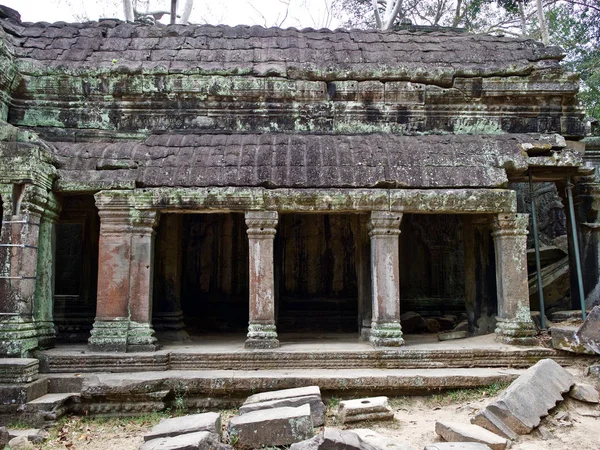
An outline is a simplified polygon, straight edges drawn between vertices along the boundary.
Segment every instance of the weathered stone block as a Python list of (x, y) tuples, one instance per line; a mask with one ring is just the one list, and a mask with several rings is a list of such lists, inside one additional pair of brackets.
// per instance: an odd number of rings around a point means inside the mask
[(575, 382), (573, 376), (553, 360), (545, 359), (540, 361), (526, 371), (516, 380), (493, 402), (483, 410), (477, 413), (471, 422), (508, 438), (513, 438), (515, 434), (527, 434), (540, 424), (541, 417), (546, 416), (549, 410), (555, 406), (557, 402), (563, 399), (562, 394), (569, 391)]
[(231, 439), (236, 440), (239, 447), (248, 448), (255, 448), (265, 446), (275, 446), (288, 445), (313, 437), (313, 427), (309, 404), (294, 408), (285, 407), (256, 411), (234, 417), (230, 420), (228, 429)]
[(589, 403), (600, 403), (600, 396), (597, 389), (593, 386), (589, 384), (580, 383), (576, 383), (571, 389), (569, 393), (570, 397), (577, 400)]
[(341, 422), (344, 423), (354, 422), (366, 420), (392, 420), (394, 416), (392, 409), (388, 406), (388, 397), (380, 396), (382, 397), (362, 398), (363, 399), (349, 400), (340, 402), (338, 412)]
[(369, 429), (353, 429), (348, 431), (354, 433), (365, 443), (379, 450), (413, 450), (413, 448), (408, 445), (398, 442), (397, 439), (388, 437)]
[(595, 306), (590, 312), (583, 324), (578, 328), (571, 326), (552, 327), (551, 330), (553, 348), (577, 353), (588, 354), (600, 354), (600, 306)]
[(203, 431), (207, 431), (212, 433), (221, 434), (221, 414), (212, 412), (172, 418), (163, 420), (158, 424), (148, 433), (144, 436), (144, 440), (146, 441), (192, 433)]
[(488, 445), (482, 443), (466, 442), (445, 442), (443, 443), (437, 443), (429, 444), (425, 446), (424, 450), (492, 450)]
[(295, 443), (290, 448), (290, 450), (377, 450), (377, 448), (365, 442), (354, 432), (347, 430), (342, 430), (326, 427), (323, 432), (311, 439)]
[(233, 449), (233, 447), (221, 443), (217, 434), (206, 431), (202, 431), (171, 437), (154, 439), (146, 442), (141, 446), (139, 450), (224, 450)]
[(2, 358), (0, 361), (0, 384), (5, 384), (28, 383), (33, 381), (37, 378), (39, 365), (39, 360), (32, 358)]
[(243, 404), (246, 405), (262, 402), (285, 399), (289, 398), (298, 397), (311, 396), (315, 395), (321, 397), (320, 387), (316, 386), (308, 386), (306, 387), (294, 388), (260, 393), (249, 396)]
[(306, 396), (279, 399), (242, 405), (239, 410), (240, 415), (255, 411), (284, 407), (296, 407), (308, 404), (310, 408), (313, 426), (320, 426), (324, 424), (324, 419), (326, 408), (320, 396), (314, 395)]
[(485, 444), (493, 450), (504, 450), (510, 442), (508, 440), (477, 425), (438, 421), (435, 426), (435, 432), (445, 440), (451, 442), (473, 442)]
[(454, 340), (459, 339), (463, 339), (468, 337), (468, 331), (448, 331), (450, 332), (446, 332), (438, 333), (438, 340), (441, 341)]

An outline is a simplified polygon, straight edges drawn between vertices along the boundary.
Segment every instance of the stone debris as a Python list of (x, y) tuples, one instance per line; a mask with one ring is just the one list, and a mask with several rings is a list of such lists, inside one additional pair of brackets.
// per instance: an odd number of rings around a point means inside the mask
[(377, 449), (386, 450), (414, 450), (413, 448), (405, 444), (398, 442), (395, 438), (388, 437), (369, 429), (351, 429), (350, 432), (357, 434), (360, 439), (365, 443)]
[(600, 364), (594, 364), (596, 365), (592, 365), (588, 368), (588, 372), (590, 376), (600, 379)]
[(456, 423), (444, 421), (437, 421), (435, 427), (435, 432), (446, 441), (451, 442), (472, 442), (485, 444), (492, 450), (503, 450), (510, 444), (508, 440), (477, 425)]
[(148, 441), (160, 438), (164, 438), (203, 431), (214, 433), (221, 435), (221, 415), (218, 413), (210, 412), (205, 413), (165, 419), (158, 424), (148, 433), (144, 436), (144, 440)]
[(596, 403), (596, 404), (600, 402), (600, 396), (598, 390), (593, 386), (589, 384), (579, 383), (575, 383), (569, 392), (569, 396), (574, 399), (584, 402), (591, 403)]
[(554, 348), (571, 352), (585, 354), (600, 354), (600, 306), (595, 306), (590, 312), (586, 319), (580, 327), (570, 326), (555, 327), (551, 328), (552, 342)]
[(310, 439), (295, 443), (291, 445), (289, 450), (378, 450), (383, 447), (376, 447), (364, 442), (360, 436), (352, 430), (341, 430), (333, 428), (325, 427), (322, 433)]
[(298, 388), (275, 391), (258, 394), (249, 397), (239, 409), (240, 415), (259, 410), (276, 408), (281, 407), (297, 407), (305, 404), (309, 404), (313, 426), (323, 426), (326, 408), (322, 400), (319, 387), (317, 385), (304, 388)]
[(409, 311), (402, 314), (400, 318), (401, 322), (401, 326), (404, 334), (409, 334), (421, 332), (427, 328), (426, 322), (421, 315), (413, 311)]
[(221, 443), (218, 434), (205, 431), (183, 434), (178, 436), (154, 439), (146, 442), (141, 446), (139, 450), (231, 450), (234, 448), (229, 445)]
[(482, 443), (468, 442), (445, 442), (443, 443), (437, 443), (429, 444), (425, 446), (424, 450), (492, 450), (488, 445)]
[(9, 439), (17, 437), (24, 436), (33, 443), (41, 443), (45, 441), (48, 437), (48, 432), (42, 429), (32, 428), (28, 429), (8, 429)]
[(392, 409), (388, 406), (388, 398), (384, 396), (374, 397), (343, 401), (340, 402), (338, 410), (338, 415), (342, 423), (347, 423), (368, 420), (392, 420), (394, 416)]
[(443, 341), (461, 339), (467, 338), (469, 334), (468, 331), (451, 331), (447, 332), (444, 332), (438, 333), (438, 339), (439, 341)]
[(35, 448), (33, 443), (24, 435), (23, 435), (12, 438), (8, 443), (8, 445), (11, 450), (32, 450)]
[(310, 406), (306, 404), (298, 407), (282, 407), (255, 411), (233, 417), (229, 423), (228, 430), (231, 441), (237, 442), (236, 446), (247, 448), (256, 448), (264, 446), (280, 446), (293, 444), (313, 437), (313, 426)]
[(563, 399), (562, 394), (568, 392), (575, 383), (574, 376), (551, 359), (545, 359), (540, 361), (526, 371), (516, 380), (493, 402), (475, 415), (471, 422), (512, 440), (518, 435), (528, 434), (540, 424), (540, 420), (555, 406), (557, 402)]

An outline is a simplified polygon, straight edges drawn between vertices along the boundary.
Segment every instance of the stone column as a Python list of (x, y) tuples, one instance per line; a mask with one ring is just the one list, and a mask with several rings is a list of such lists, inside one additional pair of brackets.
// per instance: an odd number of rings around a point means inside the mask
[(37, 281), (38, 255), (38, 247), (41, 217), (44, 209), (35, 200), (43, 201), (46, 193), (34, 186), (22, 184), (2, 185), (0, 192), (3, 210), (2, 225), (0, 232), (0, 356), (27, 357), (38, 345), (38, 332), (34, 320), (34, 305)]
[(55, 226), (59, 216), (60, 206), (53, 194), (49, 192), (43, 215), (40, 222), (37, 267), (37, 281), (34, 308), (34, 314), (36, 326), (38, 332), (39, 346), (42, 348), (49, 348), (54, 346), (56, 337), (56, 333), (54, 321), (54, 281), (56, 237), (55, 236)]
[(385, 211), (373, 211), (370, 218), (371, 258), (372, 290), (372, 322), (370, 338), (371, 344), (375, 346), (399, 346), (404, 344), (400, 321), (399, 261), (399, 237), (402, 214)]
[(156, 265), (158, 273), (155, 289), (155, 305), (153, 317), (153, 323), (156, 334), (160, 340), (177, 341), (184, 341), (189, 339), (189, 335), (185, 330), (181, 305), (182, 246), (182, 214), (166, 214), (161, 216), (158, 237)]
[(369, 237), (369, 225), (370, 219), (368, 215), (362, 214), (357, 216), (358, 230), (356, 238), (356, 271), (357, 275), (359, 327), (360, 337), (361, 341), (368, 341), (370, 337), (372, 317), (372, 310), (371, 259), (371, 251)]
[(132, 194), (128, 192), (102, 192), (96, 195), (96, 202), (99, 210), (100, 224), (97, 311), (93, 328), (88, 343), (90, 350), (119, 352), (136, 351), (152, 351), (157, 348), (153, 330), (150, 323), (152, 307), (152, 284), (154, 233), (157, 217), (156, 211), (135, 209), (132, 205)]
[(487, 334), (493, 332), (496, 327), (497, 306), (496, 295), (496, 273), (494, 259), (493, 242), (490, 234), (491, 218), (487, 215), (464, 215), (463, 232), (464, 237), (465, 273), (465, 292), (466, 306), (470, 332), (475, 335)]
[[(576, 205), (580, 211), (578, 215), (580, 230), (580, 249), (582, 268), (582, 275), (584, 287), (584, 294), (586, 309), (590, 309), (597, 305), (600, 305), (600, 182), (596, 179), (591, 177), (584, 179), (577, 183)], [(577, 303), (579, 299), (575, 299), (574, 303)], [(575, 309), (580, 309), (579, 304)]]
[(275, 211), (248, 211), (245, 215), (249, 245), (249, 325), (247, 337), (245, 344), (246, 348), (275, 348), (279, 346), (275, 322), (275, 302), (273, 257), (274, 251), (274, 241), (279, 214)]
[(496, 334), (496, 339), (501, 342), (518, 345), (534, 345), (536, 342), (534, 338), (536, 331), (530, 313), (527, 266), (527, 238), (528, 214), (502, 213), (495, 218), (492, 235), (495, 249), (498, 311)]

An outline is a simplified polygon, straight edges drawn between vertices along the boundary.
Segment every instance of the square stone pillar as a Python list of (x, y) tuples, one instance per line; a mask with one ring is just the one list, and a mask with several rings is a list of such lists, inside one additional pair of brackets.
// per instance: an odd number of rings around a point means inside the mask
[(495, 218), (492, 235), (494, 242), (496, 266), (498, 312), (496, 332), (496, 339), (501, 342), (518, 345), (534, 345), (536, 330), (531, 318), (529, 300), (527, 264), (527, 238), (528, 214), (502, 213)]
[(275, 295), (273, 254), (274, 256), (274, 241), (279, 214), (275, 211), (248, 211), (245, 215), (249, 245), (249, 326), (245, 348), (274, 348), (279, 347), (275, 322)]
[(152, 210), (138, 210), (133, 207), (130, 193), (114, 192), (102, 192), (96, 195), (96, 202), (99, 209), (100, 225), (97, 312), (94, 324), (88, 344), (91, 351), (123, 352), (144, 351), (154, 351), (157, 347), (151, 323), (154, 238), (154, 230), (157, 220), (157, 212)]
[(372, 322), (369, 340), (373, 346), (399, 346), (404, 344), (400, 321), (399, 259), (399, 239), (402, 214), (385, 211), (373, 211), (369, 222), (371, 245), (372, 303)]

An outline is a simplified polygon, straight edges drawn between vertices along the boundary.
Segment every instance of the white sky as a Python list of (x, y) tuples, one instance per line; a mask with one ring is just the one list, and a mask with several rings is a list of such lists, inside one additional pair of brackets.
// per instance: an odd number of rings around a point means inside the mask
[[(236, 24), (292, 27), (335, 28), (339, 26), (339, 21), (327, 14), (327, 6), (332, 4), (332, 0), (202, 0), (194, 0), (194, 7), (191, 18), (192, 23), (204, 23), (238, 25)], [(44, 21), (49, 22), (62, 21), (71, 22), (76, 21), (81, 17), (86, 17), (93, 21), (101, 17), (113, 17), (124, 18), (121, 0), (0, 0), (1, 4), (17, 10), (21, 15), (22, 20), (29, 22)], [(151, 9), (158, 9), (169, 10), (170, 0), (151, 0)], [(179, 0), (179, 10), (181, 11), (186, 0)], [(285, 6), (289, 2), (289, 9)], [(286, 7), (288, 12), (286, 17)]]

